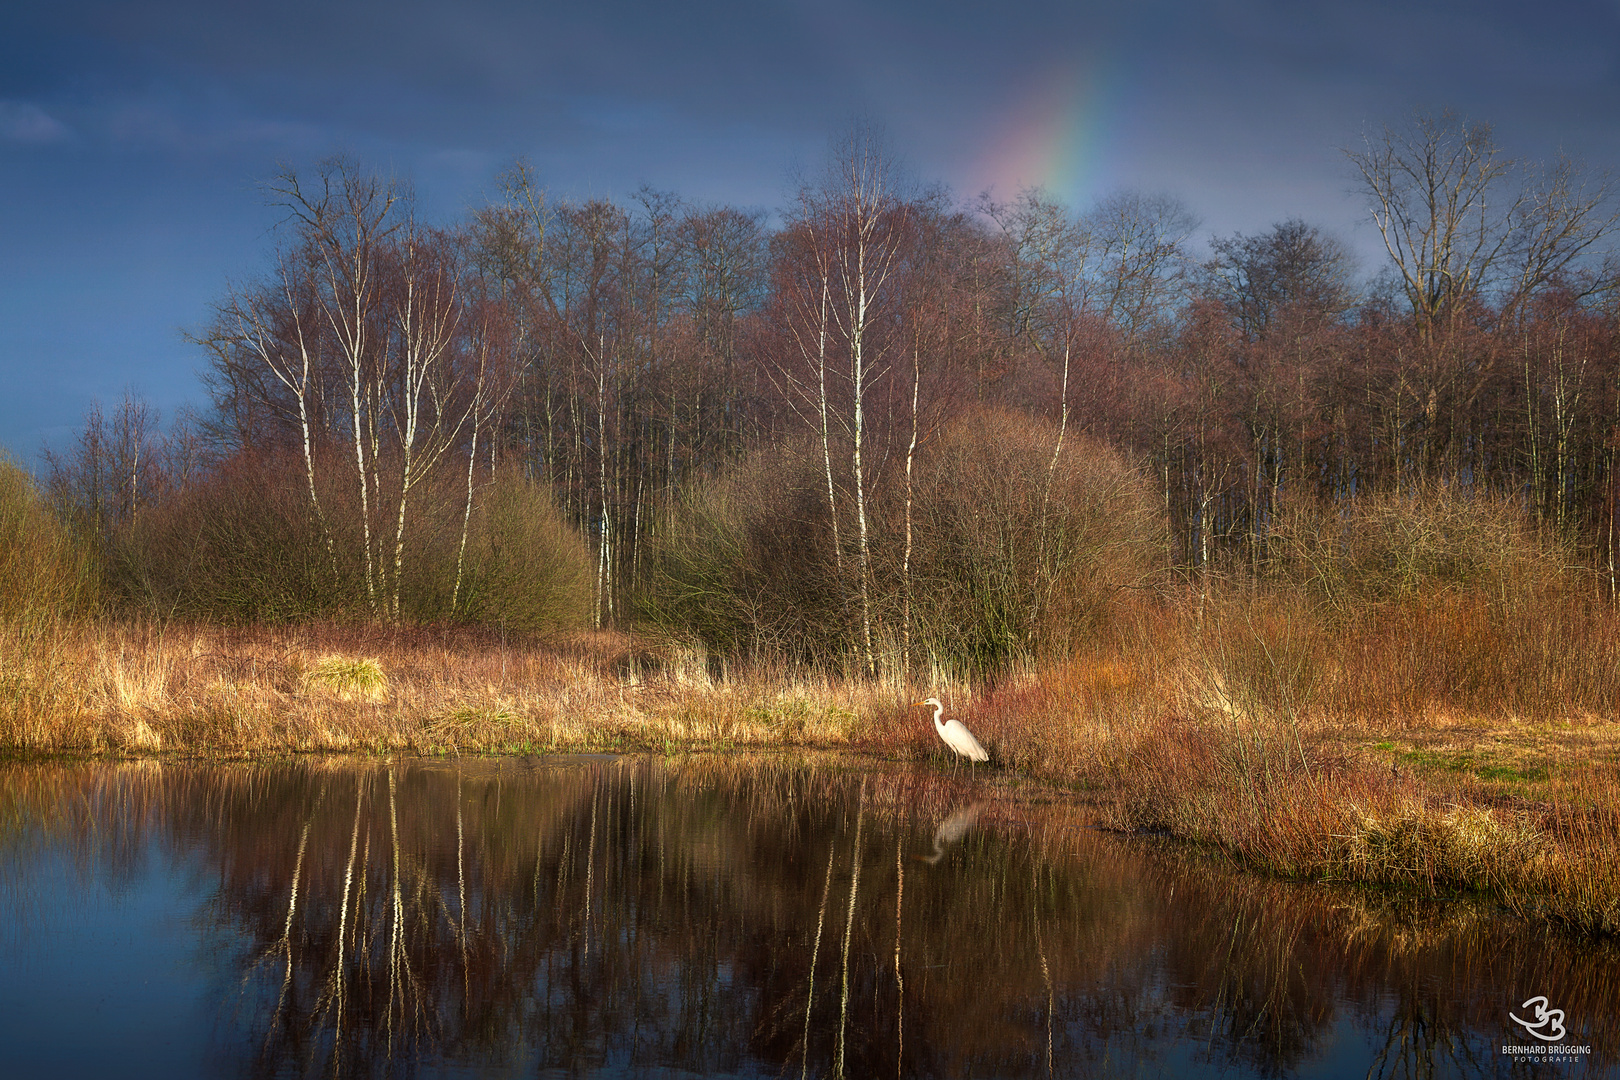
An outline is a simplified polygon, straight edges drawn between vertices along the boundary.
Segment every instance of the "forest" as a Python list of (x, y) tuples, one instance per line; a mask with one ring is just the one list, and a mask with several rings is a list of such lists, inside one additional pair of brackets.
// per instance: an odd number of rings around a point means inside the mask
[(270, 179), (263, 190), (286, 217), (259, 271), (223, 289), (211, 320), (191, 334), (204, 359), (209, 407), (165, 425), (136, 397), (90, 413), (78, 443), (47, 452), (49, 501), (94, 548), (112, 598), (151, 611), (249, 623), (306, 618), (472, 622), (516, 628), (661, 626), (736, 659), (768, 653), (870, 673), (931, 660), (983, 673), (1067, 644), (1121, 587), (1220, 576), (1316, 575), (1326, 533), (1366, 533), (1390, 499), (1517, 508), (1524, 524), (1615, 588), (1616, 447), (1620, 428), (1612, 185), (1568, 163), (1513, 161), (1488, 130), (1442, 114), (1386, 129), (1345, 154), (1389, 257), (1384, 267), (1358, 268), (1341, 240), (1299, 219), (1195, 248), (1196, 217), (1173, 197), (1122, 192), (1076, 211), (1037, 189), (962, 203), (905, 177), (877, 135), (853, 129), (777, 217), (644, 188), (625, 202), (556, 200), (523, 163), (501, 176), (503, 199), (444, 226), (418, 220), (409, 186), (344, 157)]

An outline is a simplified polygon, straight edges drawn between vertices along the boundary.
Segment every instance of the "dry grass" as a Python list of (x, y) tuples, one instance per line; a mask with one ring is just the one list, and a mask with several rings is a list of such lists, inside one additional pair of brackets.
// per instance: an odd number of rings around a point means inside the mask
[(35, 694), (47, 707), (16, 710), (0, 730), (0, 745), (20, 752), (258, 754), (345, 751), (436, 753), (535, 753), (559, 750), (664, 749), (674, 746), (850, 746), (863, 734), (857, 718), (885, 711), (891, 704), (880, 689), (801, 676), (715, 683), (680, 650), (633, 650), (631, 640), (617, 635), (582, 635), (562, 641), (513, 643), (480, 634), (325, 627), (257, 631), (112, 623), (65, 628), (54, 645), (57, 664), (32, 680), (56, 692)]
[(388, 679), (376, 657), (354, 658), (337, 655), (320, 657), (303, 677), (306, 689), (325, 689), (341, 700), (356, 700), (377, 703), (385, 702), (388, 697)]
[[(1221, 851), (1238, 864), (1290, 877), (1415, 889), (1424, 894), (1481, 894), (1527, 917), (1551, 920), (1584, 932), (1620, 934), (1620, 723), (1566, 683), (1551, 678), (1552, 692), (1519, 715), (1482, 704), (1483, 687), (1431, 682), (1412, 713), (1372, 710), (1355, 717), (1344, 709), (1345, 698), (1397, 677), (1405, 687), (1418, 680), (1361, 666), (1339, 636), (1284, 599), (1253, 595), (1210, 605), (1203, 620), (1155, 625), (1152, 650), (1129, 640), (1008, 683), (970, 708), (964, 718), (1008, 764), (1093, 791), (1105, 824), (1188, 840)], [(1449, 649), (1438, 633), (1407, 662), (1416, 670), (1505, 670), (1501, 656)], [(1608, 645), (1576, 637), (1563, 646), (1575, 657)], [(1465, 604), (1434, 605), (1435, 618), (1452, 622)]]

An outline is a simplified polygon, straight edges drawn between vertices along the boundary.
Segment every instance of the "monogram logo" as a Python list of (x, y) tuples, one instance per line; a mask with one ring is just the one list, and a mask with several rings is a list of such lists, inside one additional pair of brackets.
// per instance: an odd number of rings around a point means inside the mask
[(1521, 1004), (1520, 1008), (1533, 1011), (1529, 1020), (1510, 1011), (1509, 1017), (1523, 1027), (1532, 1036), (1544, 1042), (1554, 1042), (1562, 1040), (1566, 1033), (1564, 1025), (1564, 1012), (1559, 1009), (1550, 1009), (1548, 999), (1544, 996), (1535, 996)]

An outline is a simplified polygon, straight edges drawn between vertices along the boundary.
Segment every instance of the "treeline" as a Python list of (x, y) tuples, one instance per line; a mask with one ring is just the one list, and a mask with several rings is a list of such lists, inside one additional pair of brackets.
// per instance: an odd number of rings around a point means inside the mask
[(652, 620), (732, 654), (778, 652), (867, 670), (970, 655), (976, 668), (1062, 644), (1105, 613), (1120, 589), (1171, 569), (1269, 574), (1298, 550), (1285, 524), (1405, 491), (1511, 501), (1615, 581), (1616, 449), (1620, 441), (1612, 187), (1568, 165), (1509, 161), (1485, 129), (1443, 115), (1384, 130), (1346, 154), (1390, 258), (1364, 279), (1337, 238), (1295, 219), (1194, 252), (1195, 218), (1173, 198), (1122, 193), (1078, 212), (1035, 190), (965, 204), (907, 182), (870, 132), (854, 131), (776, 217), (643, 189), (626, 202), (556, 200), (523, 165), (502, 176), (502, 198), (445, 227), (419, 222), (407, 187), (341, 158), (266, 185), (287, 216), (266, 271), (227, 291), (195, 339), (206, 355), (211, 409), (164, 434), (137, 402), (90, 423), (80, 444), (52, 457), (51, 492), (97, 546), (116, 594), (162, 610), (250, 620), (332, 615), (389, 620), (447, 618), (525, 627)]

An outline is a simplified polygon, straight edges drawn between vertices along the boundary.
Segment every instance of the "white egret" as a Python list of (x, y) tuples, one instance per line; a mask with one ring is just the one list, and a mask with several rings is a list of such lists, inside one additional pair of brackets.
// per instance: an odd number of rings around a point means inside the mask
[(931, 698), (915, 703), (913, 707), (930, 706), (934, 709), (934, 727), (941, 740), (957, 755), (969, 759), (971, 773), (972, 763), (988, 760), (989, 755), (972, 733), (956, 718), (941, 723), (941, 717), (944, 707), (938, 698)]

